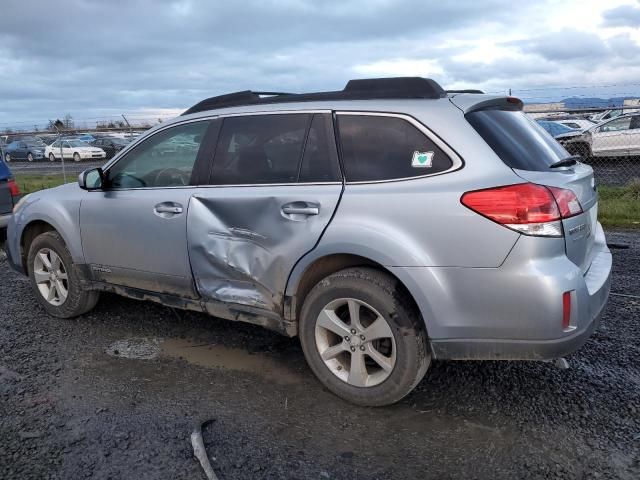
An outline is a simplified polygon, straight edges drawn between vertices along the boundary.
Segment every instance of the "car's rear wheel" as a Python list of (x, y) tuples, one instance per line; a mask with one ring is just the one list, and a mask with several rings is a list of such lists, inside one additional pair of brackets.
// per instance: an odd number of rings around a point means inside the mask
[(5, 156), (5, 162), (10, 163), (11, 161), (11, 157), (9, 153), (6, 153)]
[(81, 156), (80, 158), (79, 152), (78, 154), (77, 152), (73, 154), (73, 160), (76, 162), (80, 162), (81, 160)]
[(52, 153), (50, 153), (49, 156), (49, 160), (50, 162), (54, 162), (55, 160), (55, 155)]
[(385, 273), (371, 268), (351, 268), (334, 273), (321, 281), (310, 292), (304, 302), (300, 317), (300, 337), (305, 356), (312, 370), (318, 378), (329, 390), (348, 401), (362, 406), (381, 406), (397, 402), (409, 393), (423, 377), (429, 367), (431, 359), (427, 344), (427, 337), (423, 322), (412, 299), (396, 279)]
[(57, 232), (50, 231), (42, 234), (35, 238), (31, 244), (28, 256), (28, 271), (32, 287), (38, 301), (49, 314), (61, 318), (71, 318), (85, 313), (93, 308), (98, 301), (99, 293), (95, 291), (83, 290), (77, 273), (73, 267), (72, 259), (64, 242)]
[(27, 155), (27, 159), (29, 162), (33, 162), (34, 158), (31, 152), (30, 151)]

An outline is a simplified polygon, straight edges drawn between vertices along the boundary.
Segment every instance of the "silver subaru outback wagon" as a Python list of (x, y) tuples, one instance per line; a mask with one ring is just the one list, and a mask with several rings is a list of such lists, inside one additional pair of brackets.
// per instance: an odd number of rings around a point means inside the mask
[(423, 377), (433, 359), (554, 359), (579, 349), (596, 327), (609, 295), (611, 259), (597, 215), (598, 199), (592, 169), (574, 157), (522, 113), (521, 100), (476, 92), (446, 92), (433, 80), (417, 78), (351, 80), (342, 91), (301, 94), (260, 94), (248, 91), (205, 99), (171, 122), (153, 128), (101, 168), (84, 171), (77, 182), (25, 196), (16, 207), (7, 234), (12, 267), (29, 276), (37, 300), (49, 314), (66, 319), (90, 311), (102, 290), (262, 326), (299, 338), (311, 370), (330, 391), (359, 405), (386, 405), (405, 397)]

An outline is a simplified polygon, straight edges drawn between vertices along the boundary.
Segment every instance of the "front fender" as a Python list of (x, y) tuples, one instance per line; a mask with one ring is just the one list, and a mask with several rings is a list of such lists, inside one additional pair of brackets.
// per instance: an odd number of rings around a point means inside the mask
[(70, 253), (74, 263), (84, 263), (79, 220), (79, 215), (82, 197), (85, 192), (75, 184), (69, 184), (35, 193), (33, 198), (29, 198), (26, 204), (20, 208), (13, 217), (8, 228), (8, 244), (13, 260), (21, 259), (24, 252), (21, 251), (21, 242), (25, 229), (35, 222), (44, 222), (52, 226), (60, 235), (64, 241)]

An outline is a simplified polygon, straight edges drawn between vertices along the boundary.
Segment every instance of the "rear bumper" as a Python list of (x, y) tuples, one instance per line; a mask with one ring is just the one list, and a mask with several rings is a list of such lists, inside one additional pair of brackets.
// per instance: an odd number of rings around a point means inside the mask
[[(522, 236), (503, 265), (498, 268), (404, 268), (396, 267), (390, 268), (410, 290), (419, 306), (427, 328), (434, 356), (440, 359), (485, 359), (540, 360), (557, 358), (570, 354), (582, 346), (597, 327), (610, 291), (612, 258), (606, 244), (602, 230), (598, 224), (591, 268), (585, 274), (565, 256), (564, 239), (544, 239)], [(571, 328), (566, 331), (562, 328), (562, 294), (571, 291), (572, 299)]]

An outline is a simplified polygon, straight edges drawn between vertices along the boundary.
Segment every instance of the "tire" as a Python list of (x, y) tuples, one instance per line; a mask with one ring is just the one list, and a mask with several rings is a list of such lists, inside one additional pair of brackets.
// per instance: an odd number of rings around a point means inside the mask
[(55, 162), (56, 159), (54, 154), (52, 153), (50, 153), (48, 158), (49, 158), (50, 163), (51, 162)]
[[(95, 306), (99, 298), (99, 292), (82, 290), (80, 279), (72, 266), (73, 262), (64, 242), (58, 233), (53, 231), (48, 231), (35, 238), (31, 244), (28, 255), (28, 272), (32, 288), (38, 302), (50, 315), (60, 318), (71, 318), (86, 313)], [(47, 286), (51, 281), (43, 281), (47, 276), (52, 277), (48, 273), (52, 271), (51, 267), (47, 268), (42, 256), (46, 256), (50, 264), (55, 268), (54, 255), (58, 257), (60, 266), (55, 275), (57, 282), (62, 285), (62, 290), (66, 289), (66, 296), (60, 291), (60, 287), (56, 287), (56, 293), (50, 301), (45, 296)]]
[(79, 162), (81, 161), (81, 157), (80, 156), (76, 151), (73, 155), (73, 159), (75, 162)]
[(27, 161), (29, 162), (33, 162), (34, 158), (31, 152), (30, 151), (27, 155)]
[[(431, 362), (426, 333), (422, 318), (409, 294), (399, 282), (388, 274), (372, 268), (361, 267), (342, 270), (323, 279), (309, 293), (304, 302), (300, 317), (300, 338), (305, 357), (311, 369), (323, 385), (335, 394), (351, 403), (363, 406), (383, 406), (397, 402), (411, 392), (424, 376)], [(382, 328), (376, 328), (382, 338), (372, 341), (365, 338), (374, 323)], [(358, 312), (361, 321), (354, 323), (351, 319), (351, 311)], [(338, 322), (326, 320), (337, 317)], [(383, 362), (375, 361), (373, 354)], [(354, 363), (354, 357), (363, 359)], [(321, 350), (327, 360), (322, 359)], [(384, 323), (379, 325), (380, 317)]]
[(6, 163), (10, 163), (11, 161), (11, 157), (9, 153), (6, 153), (5, 156), (5, 161)]

